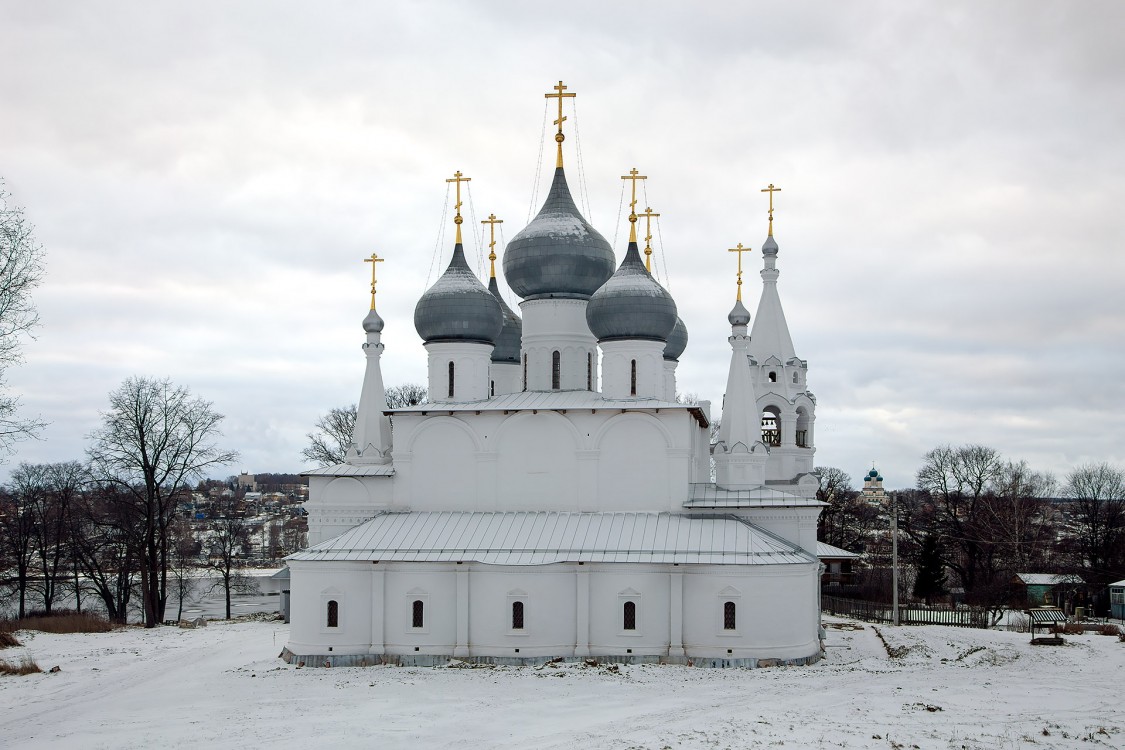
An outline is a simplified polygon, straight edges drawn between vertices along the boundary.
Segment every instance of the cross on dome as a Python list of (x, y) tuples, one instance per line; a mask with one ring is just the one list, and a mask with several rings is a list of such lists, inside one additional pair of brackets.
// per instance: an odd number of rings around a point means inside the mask
[(563, 98), (576, 98), (576, 93), (564, 93), (568, 87), (560, 80), (557, 85), (552, 87), (557, 93), (547, 93), (544, 95), (546, 99), (555, 98), (558, 100), (558, 118), (553, 122), (558, 128), (555, 138), (557, 144), (557, 156), (556, 167), (560, 169), (563, 165), (562, 148), (562, 144), (565, 139), (562, 130), (562, 123), (567, 119), (563, 114)]
[(490, 278), (495, 278), (495, 261), (497, 257), (494, 251), (494, 247), (496, 243), (495, 236), (495, 224), (503, 224), (503, 220), (496, 217), (494, 213), (490, 213), (488, 219), (480, 221), (483, 224), (490, 224), (489, 258), (490, 262)]
[(371, 283), (371, 296), (370, 309), (375, 311), (376, 287), (377, 280), (376, 277), (376, 263), (380, 262), (384, 262), (384, 258), (380, 258), (374, 251), (369, 258), (362, 259), (366, 263), (371, 263), (372, 272)]
[(646, 270), (651, 273), (651, 261), (652, 249), (650, 244), (652, 239), (651, 230), (651, 219), (661, 215), (652, 211), (651, 207), (646, 207), (646, 210), (637, 215), (646, 217), (646, 223), (645, 250), (644, 248)]
[(629, 174), (621, 177), (622, 180), (631, 180), (631, 190), (630, 213), (629, 217), (630, 225), (630, 236), (629, 241), (634, 243), (637, 241), (635, 225), (637, 220), (637, 216), (635, 209), (637, 203), (636, 192), (637, 180), (646, 180), (648, 176), (640, 175), (635, 167), (630, 170)]
[(737, 293), (736, 300), (741, 301), (742, 270), (742, 253), (752, 251), (752, 248), (747, 248), (742, 245), (742, 243), (738, 243), (735, 248), (728, 249), (728, 252), (733, 252), (738, 254), (737, 287)]
[(461, 196), (461, 183), (471, 181), (471, 178), (466, 177), (465, 178), (459, 170), (455, 172), (454, 178), (446, 178), (446, 183), (455, 183), (456, 187), (455, 216), (454, 222), (456, 226), (456, 237), (455, 241), (458, 245), (462, 243), (461, 225), (463, 221), (460, 213), (460, 209), (462, 205)]
[(765, 192), (769, 194), (769, 211), (768, 218), (769, 222), (768, 233), (768, 237), (773, 235), (772, 229), (773, 213), (774, 209), (773, 204), (773, 193), (782, 191), (781, 189), (775, 187), (771, 182), (767, 188), (763, 189), (759, 192)]

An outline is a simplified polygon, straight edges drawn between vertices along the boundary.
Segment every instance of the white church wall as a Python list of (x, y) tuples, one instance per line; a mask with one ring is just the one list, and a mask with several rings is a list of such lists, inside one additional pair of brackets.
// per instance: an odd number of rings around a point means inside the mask
[[(689, 657), (716, 658), (797, 659), (812, 656), (819, 652), (817, 598), (815, 590), (818, 580), (817, 563), (753, 567), (752, 571), (724, 569), (720, 566), (703, 566), (685, 571), (683, 582), (683, 635), (685, 651)], [(726, 629), (724, 619), (726, 601), (735, 604), (735, 628)]]
[[(631, 565), (627, 567), (600, 564), (593, 566), (582, 566), (589, 568), (589, 650), (592, 655), (649, 655), (665, 655), (669, 646), (670, 606), (670, 590), (668, 566)], [(636, 628), (631, 631), (624, 629), (624, 606), (625, 602), (632, 602), (636, 608)]]
[[(488, 398), (491, 357), (494, 348), (492, 344), (468, 342), (433, 342), (423, 344), (428, 353), (428, 388), (429, 400), (434, 403), (479, 401)], [(450, 368), (452, 364), (452, 395), (450, 395)]]
[[(527, 359), (527, 384), (525, 390), (536, 391), (567, 390), (587, 390), (588, 381), (592, 390), (598, 390), (598, 355), (596, 341), (590, 332), (585, 317), (587, 300), (553, 298), (522, 301), (520, 305), (523, 321), (521, 351)], [(554, 388), (553, 369), (553, 354), (556, 350), (560, 353), (559, 388)]]
[[(388, 654), (408, 654), (425, 651), (442, 654), (452, 654), (456, 640), (457, 600), (455, 574), (456, 564), (430, 564), (422, 566), (403, 563), (382, 564), (387, 569), (384, 587), (383, 620), (384, 626), (384, 652)], [(415, 601), (422, 601), (422, 627), (413, 627), (413, 605)]]
[[(322, 562), (316, 563), (291, 561), (291, 600), (290, 649), (294, 653), (333, 654), (366, 654), (371, 643), (372, 626), (371, 577), (371, 562)], [(333, 627), (328, 624), (328, 606), (331, 601), (336, 601), (337, 625)]]
[[(670, 498), (672, 485), (669, 480), (672, 472), (669, 454), (672, 438), (664, 424), (654, 416), (641, 413), (616, 414), (605, 422), (594, 436), (598, 459), (597, 491), (599, 509), (628, 510), (665, 509), (672, 505)], [(686, 474), (686, 457), (679, 457), (677, 474)]]
[[(473, 655), (515, 658), (572, 654), (576, 643), (576, 577), (571, 566), (553, 565), (532, 568), (491, 566), (484, 570), (474, 568), (469, 577), (469, 631), (471, 635)], [(524, 629), (512, 629), (512, 605), (518, 601), (524, 605)]]
[(399, 461), (396, 445), (395, 464), (400, 473), (396, 479), (413, 509), (478, 510), (477, 454), (481, 447), (475, 432), (462, 420), (447, 416), (433, 416), (420, 421), (411, 433), (403, 452), (409, 455), (408, 461)]
[(580, 483), (578, 455), (580, 436), (572, 421), (554, 412), (522, 412), (505, 418), (490, 441), (497, 457), (494, 465), (497, 476), (496, 486), (496, 508), (503, 510), (535, 510), (540, 509), (577, 510)]

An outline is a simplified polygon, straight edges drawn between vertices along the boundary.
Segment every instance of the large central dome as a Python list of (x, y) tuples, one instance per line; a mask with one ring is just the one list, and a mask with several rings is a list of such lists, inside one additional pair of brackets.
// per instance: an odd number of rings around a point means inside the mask
[(614, 274), (615, 260), (610, 244), (580, 214), (569, 191), (563, 168), (557, 167), (549, 194), (537, 216), (508, 243), (503, 262), (505, 278), (513, 291), (525, 300), (555, 297), (587, 299)]

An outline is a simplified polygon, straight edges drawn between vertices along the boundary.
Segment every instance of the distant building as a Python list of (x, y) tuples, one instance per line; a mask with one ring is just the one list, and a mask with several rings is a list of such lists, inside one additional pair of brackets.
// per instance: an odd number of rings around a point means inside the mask
[(254, 475), (245, 473), (241, 473), (237, 478), (236, 485), (239, 490), (250, 492), (257, 491), (257, 483)]
[(1084, 606), (1086, 598), (1086, 584), (1080, 576), (1068, 574), (1030, 573), (1018, 573), (1011, 579), (1012, 599), (1014, 605), (1035, 607), (1048, 606), (1056, 606), (1066, 609), (1068, 614), (1074, 606)]

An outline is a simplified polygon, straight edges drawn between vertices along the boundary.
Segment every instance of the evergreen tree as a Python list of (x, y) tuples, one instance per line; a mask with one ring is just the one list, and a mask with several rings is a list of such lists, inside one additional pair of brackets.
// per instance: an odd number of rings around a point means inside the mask
[(945, 572), (937, 535), (928, 533), (922, 540), (918, 555), (916, 566), (916, 576), (913, 593), (915, 597), (924, 599), (928, 605), (933, 598), (945, 594)]

